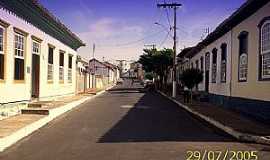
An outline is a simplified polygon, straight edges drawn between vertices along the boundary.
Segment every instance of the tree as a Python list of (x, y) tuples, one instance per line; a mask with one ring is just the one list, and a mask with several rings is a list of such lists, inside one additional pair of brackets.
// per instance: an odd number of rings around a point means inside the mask
[(147, 72), (152, 72), (154, 69), (153, 55), (158, 51), (155, 49), (144, 49), (144, 52), (142, 56), (141, 54), (139, 61), (137, 61), (143, 65), (143, 69)]
[(150, 72), (146, 73), (145, 74), (145, 79), (152, 80), (153, 80), (153, 74)]
[(183, 71), (183, 72), (180, 76), (180, 80), (184, 86), (187, 86), (185, 87), (189, 88), (191, 97), (191, 102), (192, 100), (192, 89), (197, 85), (203, 81), (203, 75), (202, 71), (198, 70), (200, 69), (196, 69), (190, 68), (192, 69), (187, 69)]
[(158, 75), (160, 78), (160, 83), (162, 87), (163, 85), (163, 81), (166, 81), (167, 79), (167, 70), (169, 66), (172, 66), (173, 62), (173, 51), (174, 50), (165, 48), (161, 50), (153, 49), (144, 49), (144, 51), (143, 55), (140, 56), (139, 63), (141, 63), (143, 65), (143, 69), (147, 72), (151, 72), (155, 74), (153, 75)]

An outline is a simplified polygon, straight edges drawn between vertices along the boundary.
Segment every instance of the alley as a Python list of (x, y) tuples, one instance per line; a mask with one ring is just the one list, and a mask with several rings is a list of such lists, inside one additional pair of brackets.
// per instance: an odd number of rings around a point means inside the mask
[(159, 93), (143, 92), (139, 84), (131, 85), (130, 81), (125, 81), (123, 85), (117, 86), (106, 93), (88, 102), (83, 104), (76, 109), (56, 119), (44, 127), (0, 154), (0, 159), (7, 160), (40, 160), (44, 159), (71, 160), (75, 159), (82, 160), (148, 160), (152, 159), (157, 160), (178, 160), (186, 159), (187, 155), (187, 151), (223, 151), (227, 150), (234, 151), (258, 151), (260, 158), (265, 159), (269, 148), (262, 145), (246, 144), (238, 142), (230, 136), (195, 118), (170, 101), (158, 94)]

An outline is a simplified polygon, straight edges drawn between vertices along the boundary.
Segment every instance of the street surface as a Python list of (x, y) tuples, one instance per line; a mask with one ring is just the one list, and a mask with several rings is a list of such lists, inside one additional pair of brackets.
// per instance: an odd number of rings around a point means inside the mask
[(200, 151), (202, 154), (205, 150), (212, 151), (257, 151), (260, 159), (270, 160), (270, 147), (262, 145), (243, 143), (238, 142), (233, 138), (191, 115), (173, 103), (157, 93), (144, 92), (139, 92), (141, 86), (138, 84), (131, 85), (131, 81), (125, 81), (123, 85), (119, 85), (115, 87), (110, 91), (78, 107), (72, 111), (58, 118), (36, 132), (11, 147), (4, 152), (0, 154), (0, 160), (183, 160), (187, 158), (187, 151)]

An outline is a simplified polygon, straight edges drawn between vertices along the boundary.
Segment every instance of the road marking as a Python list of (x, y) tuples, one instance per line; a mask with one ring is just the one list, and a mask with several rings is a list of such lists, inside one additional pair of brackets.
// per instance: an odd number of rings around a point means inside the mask
[(134, 105), (123, 105), (119, 107), (124, 108), (128, 108), (126, 109), (134, 108)]
[(137, 105), (123, 105), (119, 107), (123, 108), (128, 109), (134, 108), (139, 109), (149, 109), (150, 107), (149, 106)]

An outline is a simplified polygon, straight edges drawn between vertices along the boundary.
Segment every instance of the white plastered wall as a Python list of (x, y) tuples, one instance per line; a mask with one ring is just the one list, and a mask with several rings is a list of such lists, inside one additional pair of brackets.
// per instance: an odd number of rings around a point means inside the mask
[[(32, 40), (31, 36), (34, 35), (42, 40), (41, 46), (40, 61), (40, 97), (43, 98), (61, 95), (75, 94), (76, 82), (76, 55), (77, 55), (76, 51), (40, 30), (29, 23), (25, 21), (13, 14), (3, 9), (0, 9), (0, 18), (11, 25), (7, 28), (7, 44), (5, 56), (6, 56), (6, 60), (5, 69), (6, 69), (5, 82), (0, 84), (0, 103), (7, 103), (17, 101), (23, 101), (31, 99), (31, 78), (32, 56)], [(18, 28), (29, 34), (26, 38), (25, 63), (25, 79), (24, 83), (15, 83), (14, 80), (14, 27)], [(53, 83), (48, 83), (47, 79), (48, 49), (48, 44), (51, 44), (55, 46), (54, 53), (54, 76)], [(59, 50), (65, 51), (64, 64), (64, 75), (65, 79), (63, 84), (59, 83)], [(72, 60), (72, 83), (68, 83), (68, 56), (69, 54), (73, 56)]]
[[(260, 41), (259, 33), (259, 29), (258, 25), (264, 17), (270, 17), (270, 2), (269, 2), (254, 14), (238, 25), (233, 28), (233, 55), (232, 90), (232, 96), (237, 97), (260, 100), (270, 101), (270, 81), (260, 81), (259, 78), (259, 39)], [(248, 31), (248, 67), (247, 82), (238, 82), (238, 69), (239, 51), (239, 47), (238, 34), (243, 31)]]
[[(210, 53), (210, 61), (209, 80), (209, 93), (220, 95), (224, 95), (228, 96), (230, 95), (230, 91), (231, 67), (231, 30), (224, 35), (209, 45), (204, 48), (197, 54), (193, 57), (192, 57), (190, 62), (192, 62), (195, 68), (196, 60), (198, 60), (199, 62), (199, 69), (201, 64), (200, 61), (201, 56), (203, 56), (204, 61), (203, 64), (205, 70), (205, 54), (208, 52)], [(227, 70), (226, 77), (226, 83), (221, 83), (221, 45), (224, 43), (228, 44), (227, 45), (227, 59), (226, 72)], [(212, 51), (215, 47), (218, 51), (217, 52), (217, 76), (216, 83), (212, 83)], [(198, 88), (201, 92), (205, 90), (205, 71), (204, 72), (204, 77), (203, 82), (199, 84)]]

